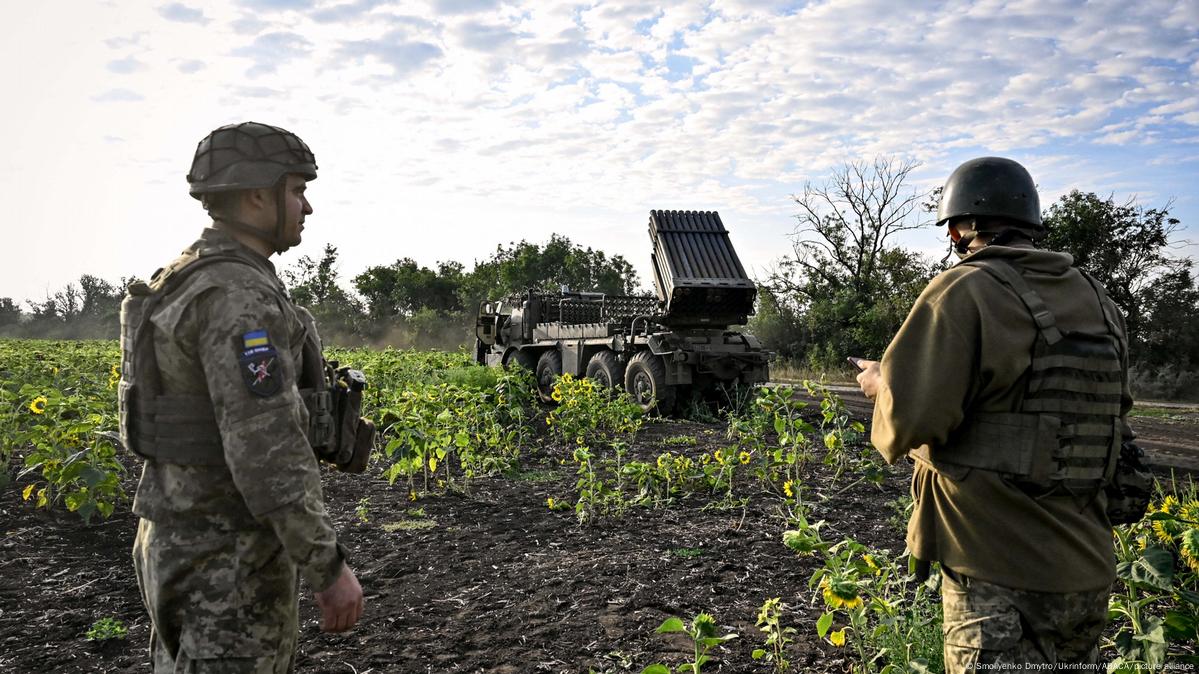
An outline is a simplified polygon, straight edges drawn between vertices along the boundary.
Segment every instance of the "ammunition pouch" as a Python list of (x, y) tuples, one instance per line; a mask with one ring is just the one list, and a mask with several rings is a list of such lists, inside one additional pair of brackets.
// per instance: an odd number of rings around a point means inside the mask
[(312, 387), (300, 389), (301, 396), (309, 413), (308, 439), (318, 459), (331, 463), (341, 472), (363, 473), (366, 469), (373, 446), (375, 428), (373, 423), (361, 417), (362, 396), (367, 384), (365, 377), (360, 371), (338, 366), (337, 361), (325, 362), (315, 341), (310, 338), (304, 346), (304, 377)]
[(1072, 492), (1090, 492), (1108, 483), (1116, 471), (1120, 431), (1118, 424), (1083, 424), (1077, 423), (1063, 424), (1061, 417), (1040, 413), (974, 413), (965, 424), (953, 433), (944, 447), (914, 450), (913, 455), (958, 480), (972, 467), (999, 473), (1028, 493), (1038, 496), (1051, 492), (1060, 486)]
[(1153, 482), (1152, 476), (1142, 461), (1144, 453), (1140, 447), (1131, 441), (1125, 441), (1122, 445), (1112, 480), (1105, 488), (1107, 499), (1107, 515), (1112, 525), (1130, 524), (1140, 521), (1147, 511), (1152, 494)]

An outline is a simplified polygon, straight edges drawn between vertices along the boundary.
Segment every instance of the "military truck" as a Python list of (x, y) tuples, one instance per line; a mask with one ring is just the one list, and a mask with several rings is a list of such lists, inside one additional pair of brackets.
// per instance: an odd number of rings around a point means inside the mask
[(515, 364), (534, 371), (541, 399), (548, 401), (556, 378), (565, 373), (585, 376), (604, 386), (626, 389), (645, 410), (656, 406), (658, 412), (667, 415), (685, 392), (711, 393), (720, 387), (765, 383), (768, 378), (768, 354), (755, 337), (733, 327), (744, 325), (752, 314), (757, 287), (747, 276), (717, 211), (650, 211), (649, 230), (656, 296), (611, 295), (563, 290), (554, 293), (529, 291), (525, 294), (479, 304), (476, 326), (476, 361), (483, 365), (504, 366)]

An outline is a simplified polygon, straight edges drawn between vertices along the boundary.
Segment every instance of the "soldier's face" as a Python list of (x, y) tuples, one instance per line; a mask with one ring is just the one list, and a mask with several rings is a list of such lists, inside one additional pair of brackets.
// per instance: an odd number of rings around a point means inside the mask
[(288, 246), (296, 246), (301, 242), (305, 217), (314, 212), (306, 196), (306, 178), (295, 174), (289, 174), (286, 178), (286, 185), (284, 191), (284, 218), (283, 237)]

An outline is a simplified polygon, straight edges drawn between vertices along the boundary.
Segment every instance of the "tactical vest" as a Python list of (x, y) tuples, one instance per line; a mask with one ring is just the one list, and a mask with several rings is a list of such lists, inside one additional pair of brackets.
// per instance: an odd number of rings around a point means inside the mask
[[(181, 465), (224, 466), (224, 455), (220, 432), (208, 395), (164, 394), (155, 351), (151, 318), (163, 300), (182, 285), (185, 279), (206, 266), (219, 262), (233, 262), (255, 268), (251, 262), (220, 247), (193, 250), (156, 274), (149, 284), (138, 282), (131, 284), (121, 309), (121, 378), (119, 383), (118, 400), (121, 439), (126, 448), (145, 459)], [(318, 454), (334, 440), (333, 404), (324, 373), (325, 366), (310, 317), (302, 312), (308, 337), (303, 346), (303, 362), (300, 371), (300, 394), (309, 412), (308, 439)]]
[(1100, 285), (1084, 273), (1102, 309), (1106, 333), (1061, 332), (1051, 311), (1011, 264), (1003, 260), (984, 259), (961, 263), (985, 270), (1018, 296), (1034, 321), (1037, 333), (1019, 411), (1007, 413), (969, 413), (963, 425), (954, 431), (944, 446), (912, 453), (951, 475), (963, 466), (1000, 473), (1037, 498), (1063, 489), (1073, 494), (1091, 496), (1112, 481), (1123, 440), (1124, 423), (1121, 416), (1123, 363), (1126, 344), (1110, 303)]

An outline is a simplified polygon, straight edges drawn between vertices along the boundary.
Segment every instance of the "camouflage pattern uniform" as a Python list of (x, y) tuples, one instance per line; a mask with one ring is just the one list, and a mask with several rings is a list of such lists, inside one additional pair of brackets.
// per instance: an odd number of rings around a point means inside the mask
[(958, 574), (943, 568), (942, 585), (944, 620), (943, 624), (945, 667), (947, 673), (975, 672), (981, 669), (978, 665), (1009, 664), (1007, 671), (1021, 671), (1015, 666), (1069, 664), (1097, 664), (1099, 655), (1098, 642), (1106, 624), (1110, 590), (1063, 593), (1044, 593), (1014, 589)]
[[(182, 465), (163, 460), (146, 460), (132, 509), (141, 519), (132, 555), (143, 599), (153, 623), (151, 649), (155, 672), (291, 672), (297, 637), (297, 572), (315, 592), (329, 588), (340, 572), (345, 557), (324, 507), (318, 462), (306, 437), (308, 414), (296, 386), (305, 340), (319, 340), (309, 314), (291, 303), (270, 262), (220, 230), (209, 228), (183, 257), (213, 254), (237, 257), (237, 261), (219, 261), (197, 269), (165, 297), (152, 316), (154, 347), (164, 394), (199, 397), (200, 407), (211, 406), (216, 429), (197, 426), (196, 435), (212, 432), (224, 458), (213, 465)], [(247, 373), (245, 358), (251, 341), (273, 357)]]

